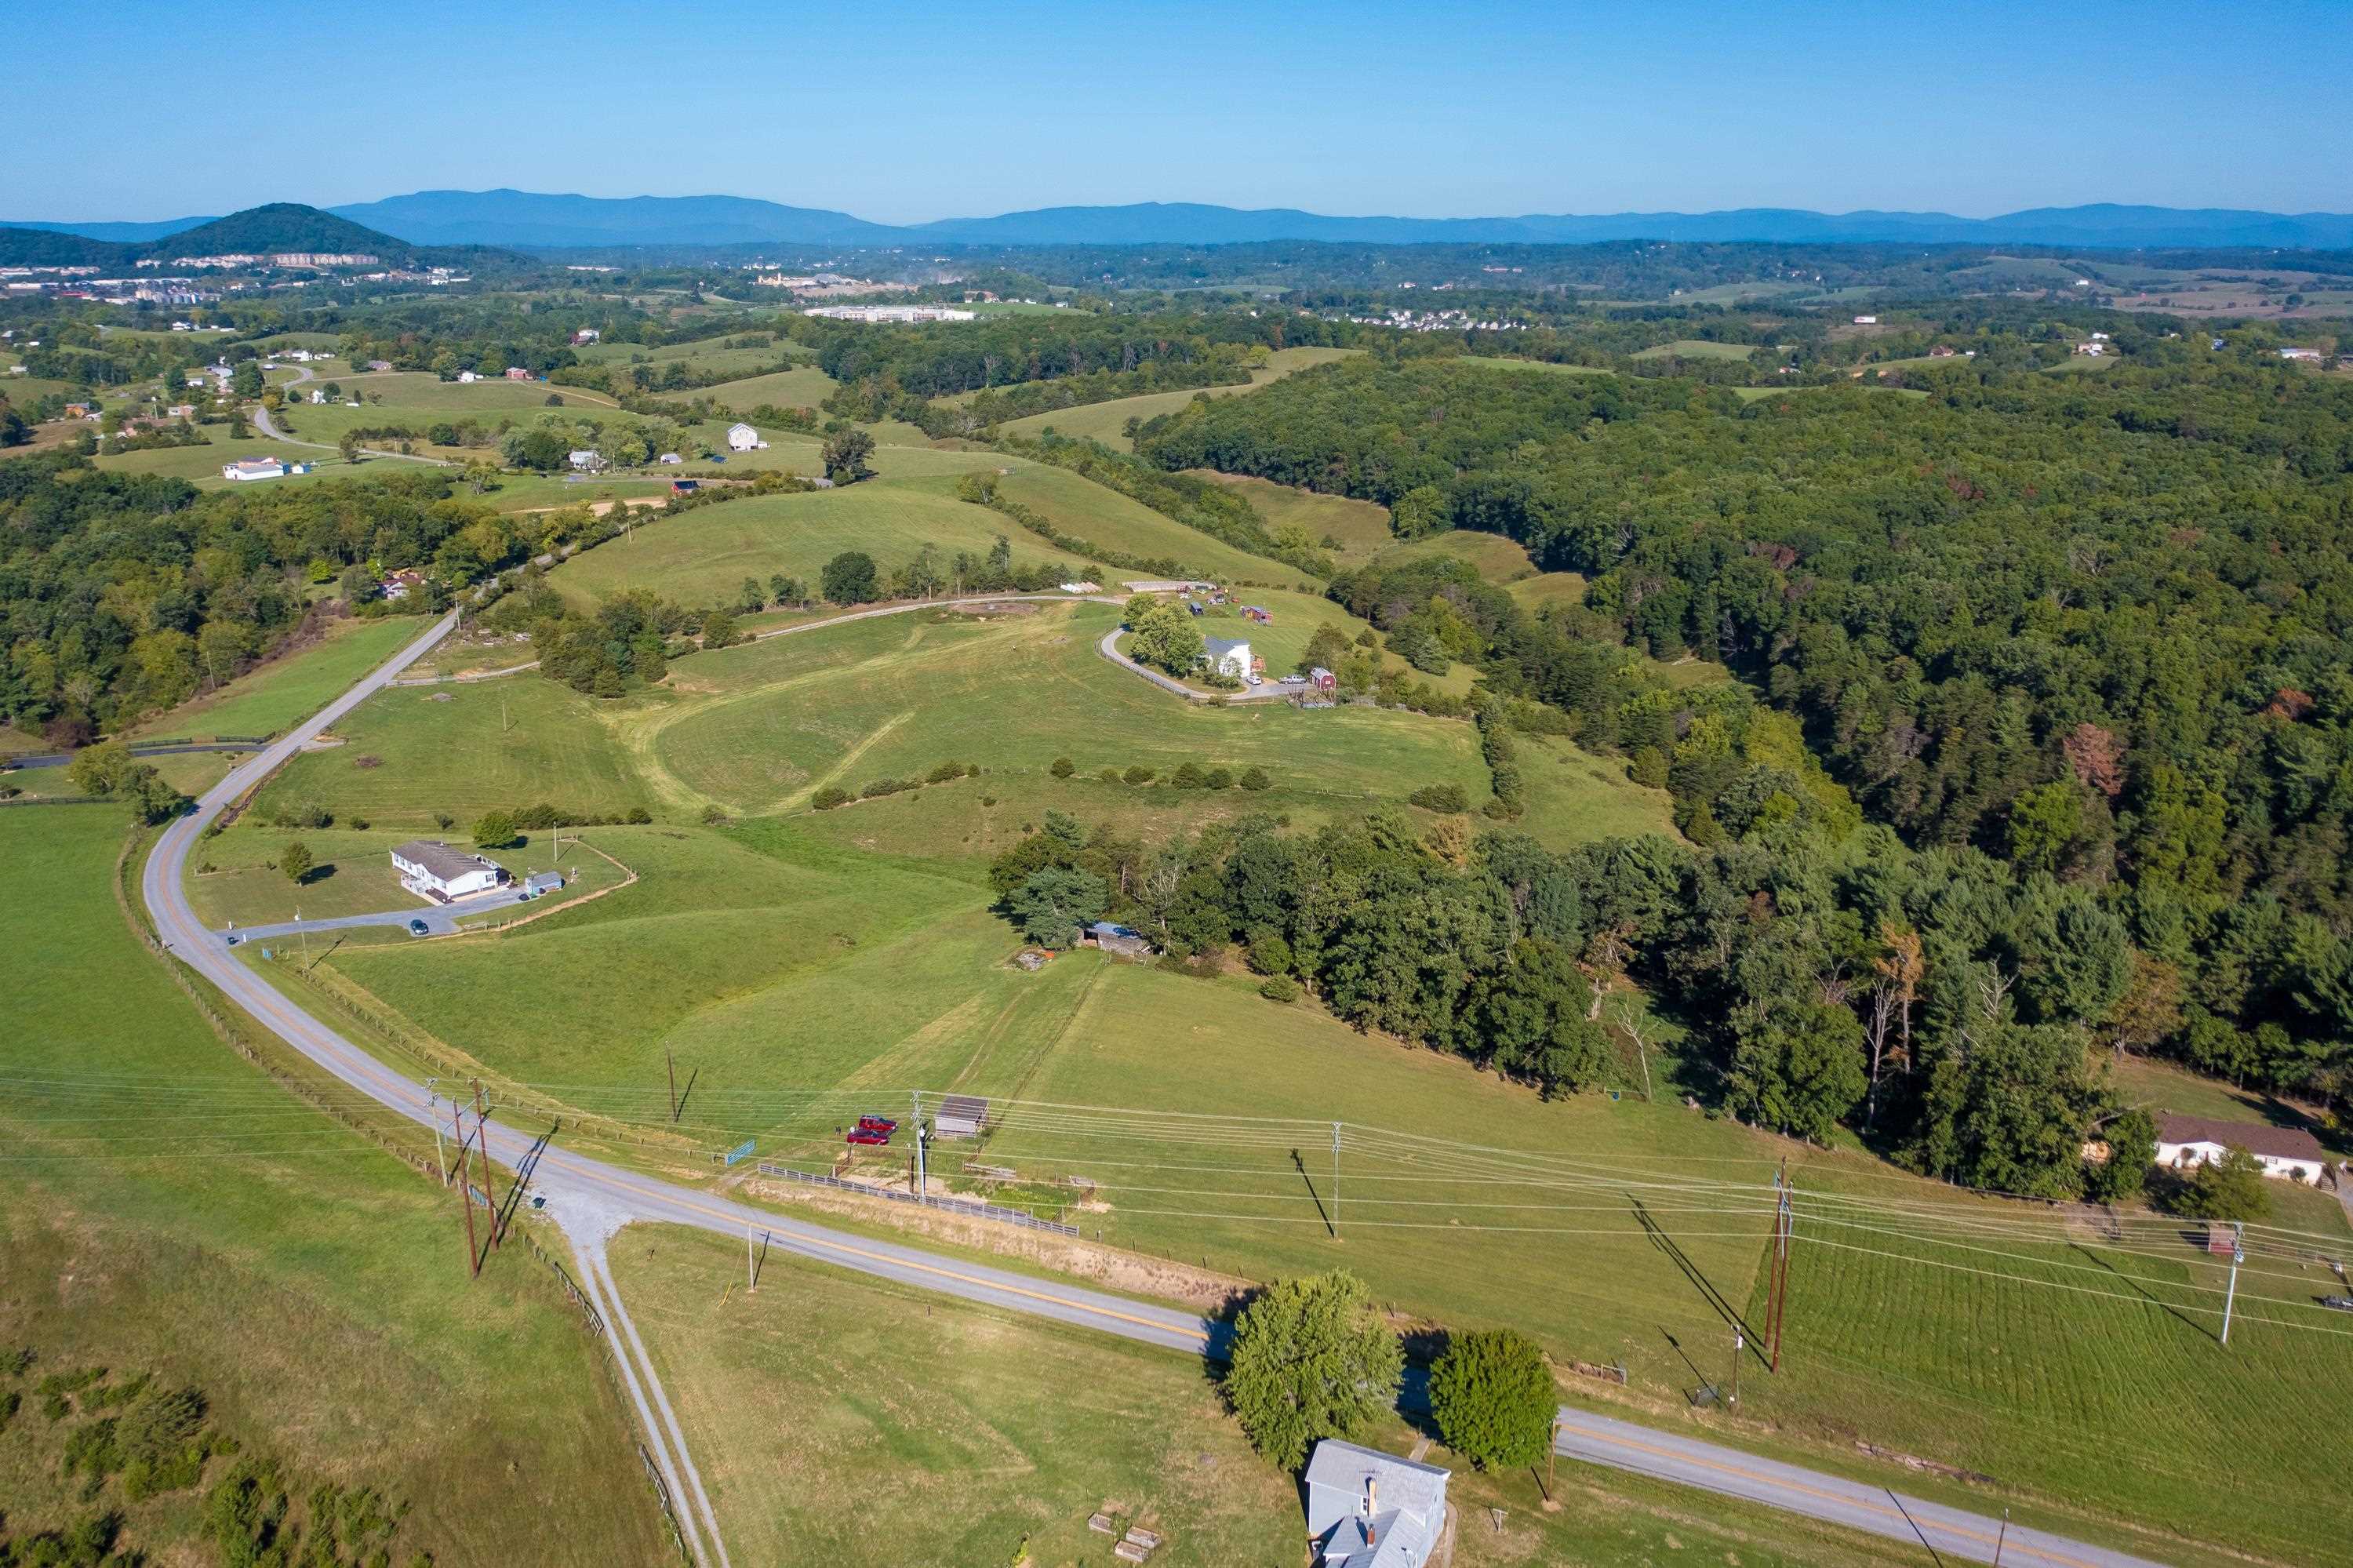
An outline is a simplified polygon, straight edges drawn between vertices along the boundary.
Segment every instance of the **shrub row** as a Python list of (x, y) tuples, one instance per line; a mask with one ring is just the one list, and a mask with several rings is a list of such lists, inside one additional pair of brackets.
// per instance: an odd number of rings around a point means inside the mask
[(857, 799), (876, 799), (922, 789), (924, 785), (948, 782), (961, 778), (979, 776), (982, 768), (976, 762), (944, 761), (936, 766), (923, 779), (877, 779), (864, 785), (854, 797), (845, 789), (830, 785), (817, 789), (811, 800), (813, 810), (830, 810)]

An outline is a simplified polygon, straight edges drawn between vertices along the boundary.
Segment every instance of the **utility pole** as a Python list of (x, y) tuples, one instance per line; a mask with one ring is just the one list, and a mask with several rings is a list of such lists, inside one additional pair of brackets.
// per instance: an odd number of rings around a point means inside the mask
[(1992, 1568), (2000, 1568), (2003, 1549), (2006, 1542), (2007, 1527), (2010, 1518), (2010, 1509), (2004, 1508), (2001, 1523), (1998, 1535), (1996, 1554), (1993, 1560)]
[(437, 1080), (429, 1077), (426, 1084), (428, 1095), (428, 1120), (434, 1128), (437, 1145), (437, 1171), (446, 1188), (448, 1181), (444, 1142), (438, 1122), (438, 1095), (432, 1086)]
[(1786, 1298), (1789, 1245), (1793, 1224), (1786, 1156), (1775, 1176), (1776, 1205), (1768, 1333), (1770, 1337), (1769, 1370), (1777, 1374)]
[(920, 1201), (927, 1201), (928, 1192), (927, 1171), (925, 1158), (925, 1136), (923, 1125), (919, 1118), (915, 1126), (915, 1149), (917, 1184), (917, 1194)]
[(1738, 1401), (1738, 1389), (1740, 1364), (1746, 1340), (1741, 1330), (1736, 1328), (1732, 1360), (1731, 1404), (1736, 1407)]
[(480, 1150), (484, 1169), (484, 1196), (492, 1205), (490, 1245), (493, 1248), (500, 1247), (502, 1239), (491, 1185), (491, 1164), (487, 1150), (486, 1129), (486, 1117), (482, 1104), (482, 1091), (479, 1077), (472, 1080), (475, 1096), (477, 1118), (475, 1135), (477, 1143)]
[(1332, 1145), (1334, 1170), (1333, 1177), (1334, 1193), (1333, 1214), (1333, 1228), (1335, 1239), (1339, 1239), (1341, 1158), (1342, 1143), (1342, 1124), (1336, 1121), (1333, 1125)]
[(1547, 1465), (1546, 1492), (1546, 1498), (1548, 1502), (1554, 1495), (1554, 1484), (1557, 1448), (1561, 1424), (1556, 1414), (1552, 1426), (1547, 1450)]
[(2221, 1338), (2221, 1345), (2228, 1346), (2235, 1296), (2235, 1288), (2239, 1269), (2243, 1261), (2243, 1224), (2234, 1224), (2234, 1240), (2232, 1268)]
[(462, 1128), (461, 1114), (453, 1096), (452, 1110), (454, 1129), (459, 1133), (460, 1156), (458, 1188), (464, 1215), (470, 1277), (479, 1277), (480, 1259), (477, 1250), (471, 1207), (471, 1195), (468, 1146)]

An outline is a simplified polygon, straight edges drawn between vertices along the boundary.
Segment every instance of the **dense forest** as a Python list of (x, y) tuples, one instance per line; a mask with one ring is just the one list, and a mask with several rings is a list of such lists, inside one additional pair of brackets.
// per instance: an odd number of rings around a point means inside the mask
[[(1836, 996), (1847, 1016), (1867, 1017), (1859, 955), (1812, 935), (1830, 910), (1787, 875), (1791, 822), (1839, 875), (1880, 888), (1853, 908), (1865, 944), (1880, 942), (1894, 885), (1938, 889), (1912, 895), (1904, 922), (1926, 936), (1926, 904), (1952, 904), (1967, 956), (1928, 964), (1943, 984), (1978, 964), (2006, 1020), (2097, 1033), (2119, 1048), (2163, 1048), (2232, 1077), (2341, 1096), (2353, 1065), (2353, 885), (2345, 854), (2353, 823), (2353, 386), (2205, 341), (2163, 340), (2096, 377), (1971, 365), (1917, 398), (1846, 386), (1743, 401), (1686, 382), (1547, 376), (1431, 359), (1337, 365), (1147, 424), (1138, 449), (1166, 469), (1217, 468), (1386, 503), (1404, 533), (1459, 526), (1508, 534), (1546, 567), (1588, 573), (1587, 602), (1534, 619), (1472, 579), (1342, 577), (1332, 589), (1415, 649), (1478, 661), (1490, 685), (1567, 708), (1588, 744), (1623, 751), (1634, 774), (1674, 790), (1679, 826), (1718, 862), (1772, 839), (1769, 871), (1712, 888), (1698, 870), (1681, 882), (1671, 927), (1732, 898), (1784, 968), (1774, 994)], [(1878, 832), (1863, 832), (1781, 760), (1754, 754), (1746, 720), (1641, 687), (1629, 652), (1720, 658), (1746, 680), (1733, 705), (1789, 715)], [(2078, 978), (2063, 1003), (2038, 998), (2025, 927), (2063, 918)], [(1694, 1009), (1729, 1076), (1761, 1049), (1736, 1004)], [(1735, 948), (1717, 941), (1711, 963), (1684, 971), (1654, 946), (1645, 960), (1680, 993), (1742, 982)], [(1760, 1091), (1735, 1097), (1770, 1124), (1816, 1126)], [(1614, 665), (1591, 651), (1623, 641)]]

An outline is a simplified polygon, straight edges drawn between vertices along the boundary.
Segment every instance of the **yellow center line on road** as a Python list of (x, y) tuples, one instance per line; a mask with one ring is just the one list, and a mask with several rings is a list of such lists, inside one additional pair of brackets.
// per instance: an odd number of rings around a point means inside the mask
[[(1573, 1427), (1564, 1429), (1591, 1440), (1646, 1453), (1680, 1463), (1807, 1495), (1901, 1521), (1916, 1531), (1921, 1527), (1905, 1510), (1799, 1482), (1788, 1480), (1722, 1461), (1710, 1460), (1610, 1434)], [(2096, 1568), (2084, 1559), (2048, 1551), (2021, 1542), (2010, 1542), (2004, 1555), (2020, 1554), (2033, 1556), (2065, 1568)], [(1927, 1527), (1989, 1545), (1996, 1542), (1996, 1535), (1966, 1526), (1931, 1520)]]

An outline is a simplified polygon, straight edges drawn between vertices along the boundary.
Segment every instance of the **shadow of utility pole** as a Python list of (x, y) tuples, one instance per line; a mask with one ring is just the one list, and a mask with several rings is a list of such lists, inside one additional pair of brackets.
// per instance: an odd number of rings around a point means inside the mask
[(1748, 1353), (1763, 1364), (1769, 1364), (1763, 1351), (1760, 1335), (1746, 1322), (1745, 1318), (1654, 1219), (1641, 1202), (1629, 1196), (1636, 1217), (1654, 1246), (1671, 1259), (1727, 1325), (1740, 1330)]
[(1319, 1194), (1314, 1185), (1312, 1178), (1305, 1171), (1303, 1159), (1299, 1150), (1293, 1148), (1290, 1153), (1311, 1198), (1314, 1202), (1318, 1212), (1318, 1215), (1326, 1227), (1328, 1234), (1336, 1236), (1330, 1215), (1325, 1210)]

